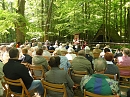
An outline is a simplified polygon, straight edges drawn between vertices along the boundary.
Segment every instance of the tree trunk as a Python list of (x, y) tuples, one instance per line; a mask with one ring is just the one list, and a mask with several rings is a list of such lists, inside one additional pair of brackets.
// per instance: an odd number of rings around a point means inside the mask
[(120, 34), (122, 37), (122, 0), (120, 0)]
[[(109, 0), (109, 4), (107, 5), (109, 5), (108, 10), (108, 42), (112, 41), (111, 40), (110, 34), (111, 32), (111, 0)], [(115, 32), (114, 31), (114, 33), (115, 33)]]
[(105, 6), (106, 8), (105, 16), (106, 14), (105, 18), (106, 16), (105, 23), (105, 42), (109, 41), (107, 40), (108, 32), (108, 0), (105, 0), (106, 2)]
[(48, 35), (50, 23), (52, 11), (53, 0), (52, 0), (50, 4), (50, 6), (48, 10), (47, 17), (46, 21), (45, 28), (44, 41), (48, 40)]
[(127, 18), (127, 22), (128, 32), (127, 37), (130, 42), (130, 7), (128, 7), (128, 11)]
[(4, 0), (2, 0), (2, 7), (4, 11), (5, 9), (5, 4)]
[[(127, 35), (127, 22), (126, 24), (127, 21), (127, 17), (126, 16), (127, 12), (126, 14), (127, 10), (126, 12), (126, 7), (124, 7), (124, 22), (125, 34), (124, 36), (126, 37)], [(124, 0), (124, 6), (126, 4), (126, 0)], [(125, 37), (125, 42), (127, 42), (126, 39)]]
[[(24, 43), (25, 41), (24, 29), (26, 25), (23, 23), (19, 24), (20, 25), (17, 24), (15, 25), (16, 27), (15, 31), (16, 29), (16, 42), (19, 42)], [(18, 0), (18, 8), (17, 13), (22, 14), (20, 15), (24, 16), (25, 4), (25, 0)], [(22, 31), (21, 29), (22, 27)], [(19, 20), (19, 22), (20, 22), (20, 21)]]

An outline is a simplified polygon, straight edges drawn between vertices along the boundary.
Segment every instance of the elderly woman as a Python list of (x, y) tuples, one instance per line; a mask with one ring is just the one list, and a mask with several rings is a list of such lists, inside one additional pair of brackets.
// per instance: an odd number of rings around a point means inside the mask
[(119, 77), (119, 70), (117, 66), (112, 62), (114, 58), (114, 56), (111, 52), (107, 52), (106, 54), (105, 52), (104, 59), (106, 60), (107, 64), (107, 68), (105, 72), (103, 73), (108, 74), (114, 74), (112, 75), (117, 74), (118, 79)]
[[(68, 96), (66, 97), (73, 97), (74, 95), (72, 90), (74, 83), (66, 71), (62, 70), (59, 68), (60, 62), (60, 57), (58, 56), (54, 56), (50, 58), (49, 65), (51, 66), (51, 70), (49, 70), (49, 71), (45, 73), (45, 80), (52, 83), (60, 84), (64, 83), (66, 87), (67, 93)], [(63, 97), (63, 94), (61, 93), (56, 92), (48, 91), (48, 97)]]

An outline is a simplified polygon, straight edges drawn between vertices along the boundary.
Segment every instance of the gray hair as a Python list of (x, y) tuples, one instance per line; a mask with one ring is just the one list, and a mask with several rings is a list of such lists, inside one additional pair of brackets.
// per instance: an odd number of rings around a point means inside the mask
[(85, 51), (84, 50), (80, 50), (79, 52), (78, 50), (78, 55), (81, 56), (85, 56)]
[(97, 58), (99, 59), (95, 59), (94, 62), (94, 67), (95, 71), (99, 72), (105, 70), (107, 66), (107, 64), (105, 60), (101, 58)]
[(47, 48), (44, 44), (42, 47), (43, 50), (46, 50)]
[(124, 54), (129, 55), (130, 53), (130, 49), (128, 48), (124, 48), (123, 51)]

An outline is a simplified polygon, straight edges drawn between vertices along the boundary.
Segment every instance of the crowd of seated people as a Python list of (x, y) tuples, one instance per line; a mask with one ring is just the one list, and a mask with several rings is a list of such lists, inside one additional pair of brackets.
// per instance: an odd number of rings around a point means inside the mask
[[(109, 90), (103, 89), (104, 90), (102, 94), (101, 91), (99, 94), (103, 95), (107, 95), (107, 92), (112, 95), (114, 94), (112, 90), (111, 92), (110, 90), (114, 88), (112, 88), (107, 86), (107, 82), (112, 81), (105, 76), (104, 75), (102, 76), (103, 72), (105, 74), (113, 74), (111, 75), (117, 74), (119, 80), (120, 76), (120, 74), (123, 74), (130, 75), (130, 72), (125, 72), (121, 73), (118, 69), (118, 66), (116, 66), (116, 63), (121, 66), (129, 66), (130, 56), (129, 58), (130, 52), (130, 50), (127, 48), (123, 48), (122, 52), (121, 51), (119, 55), (120, 56), (116, 56), (117, 60), (115, 63), (114, 59), (114, 55), (111, 50), (110, 47), (106, 47), (102, 50), (100, 49), (100, 45), (96, 45), (96, 47), (92, 50), (89, 46), (85, 46), (83, 50), (79, 45), (80, 44), (76, 45), (76, 50), (72, 43), (68, 43), (67, 41), (67, 44), (63, 43), (58, 44), (58, 42), (53, 45), (54, 44), (50, 43), (51, 48), (53, 48), (54, 52), (53, 50), (53, 54), (49, 52), (49, 47), (49, 43), (47, 40), (45, 45), (39, 42), (34, 45), (30, 46), (30, 44), (22, 45), (17, 48), (19, 51), (19, 52), (18, 56), (15, 56), (19, 63), (20, 62), (25, 62), (29, 63), (33, 65), (43, 65), (44, 73), (45, 71), (46, 78), (45, 80), (49, 82), (53, 81), (54, 78), (54, 82), (51, 83), (57, 83), (59, 79), (64, 80), (58, 72), (57, 74), (58, 70), (62, 74), (62, 72), (64, 73), (62, 76), (64, 77), (64, 75), (67, 76), (68, 81), (61, 81), (60, 83), (65, 83), (65, 84), (69, 83), (68, 80), (69, 80), (71, 84), (68, 84), (69, 90), (71, 87), (71, 90), (72, 94), (67, 94), (71, 96), (68, 97), (73, 97), (74, 93), (73, 95), (72, 86), (73, 88), (75, 81), (76, 83), (75, 79), (71, 79), (71, 74), (69, 79), (68, 76), (70, 75), (65, 75), (69, 70), (71, 68), (73, 73), (73, 70), (82, 71), (87, 71), (87, 77), (85, 75), (84, 79), (81, 82), (81, 90), (82, 90), (84, 86), (87, 91), (89, 85), (84, 83), (83, 85), (85, 78), (94, 78), (98, 77), (95, 75), (98, 75), (105, 78), (105, 83), (104, 83)], [(1, 60), (5, 65), (9, 63), (12, 59), (9, 52), (10, 51), (16, 47), (10, 47), (9, 51), (7, 46), (2, 46), (1, 49), (1, 57), (0, 55)], [(11, 77), (6, 74), (7, 71), (4, 70), (4, 72), (5, 76), (11, 78), (15, 79), (24, 77), (24, 74), (22, 77), (22, 75), (16, 78)], [(31, 82), (33, 82), (33, 81), (28, 74), (27, 74), (31, 81), (27, 87), (30, 91), (29, 87), (31, 87)], [(4, 59), (6, 58), (3, 58), (4, 53), (8, 55), (8, 60), (7, 58), (5, 63)], [(116, 87), (117, 90), (114, 91), (115, 93), (119, 93), (119, 87)], [(46, 59), (42, 56), (48, 56), (49, 58), (49, 60)], [(62, 78), (56, 78), (57, 79), (56, 82), (54, 77), (58, 76), (56, 77), (60, 77), (59, 76)], [(113, 81), (115, 85), (118, 82)], [(56, 74), (57, 75), (53, 75), (54, 71)], [(91, 92), (98, 93), (96, 92), (95, 92), (91, 90), (90, 92)], [(100, 53), (104, 52), (104, 54), (103, 55)], [(91, 82), (93, 81), (89, 81), (89, 83)], [(94, 81), (92, 84), (94, 85)], [(41, 92), (38, 94), (42, 94)], [(74, 52), (77, 51), (77, 53)], [(121, 54), (121, 52), (122, 53), (122, 57)], [(50, 49), (51, 50), (52, 52), (52, 49)], [(57, 61), (56, 63), (54, 62)], [(103, 67), (105, 68), (100, 68)], [(96, 70), (99, 69), (101, 70)], [(49, 61), (49, 65), (48, 63)]]

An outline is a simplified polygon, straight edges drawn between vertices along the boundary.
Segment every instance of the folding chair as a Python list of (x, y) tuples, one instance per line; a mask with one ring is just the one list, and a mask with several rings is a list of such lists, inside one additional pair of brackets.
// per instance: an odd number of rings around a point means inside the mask
[(42, 65), (30, 65), (29, 67), (31, 74), (34, 79), (40, 79), (44, 78), (44, 70)]
[[(28, 91), (21, 78), (16, 80), (13, 80), (5, 77), (5, 76), (3, 77), (5, 81), (5, 83), (6, 83), (8, 87), (7, 88), (6, 97), (10, 97), (11, 93), (12, 94), (17, 97), (31, 97), (31, 93), (35, 90)], [(11, 85), (14, 86), (18, 86), (22, 87), (22, 92), (21, 93), (17, 93), (11, 90), (9, 86)]]
[(54, 92), (59, 92), (63, 93), (63, 97), (67, 97), (67, 95), (66, 88), (64, 84), (54, 84), (46, 81), (42, 79), (41, 81), (44, 88), (44, 97), (47, 97), (47, 93), (48, 95), (47, 90), (56, 91)]
[(78, 84), (80, 84), (82, 77), (83, 77), (88, 74), (87, 71), (82, 71), (72, 70), (71, 77), (74, 82), (76, 86), (81, 86)]

